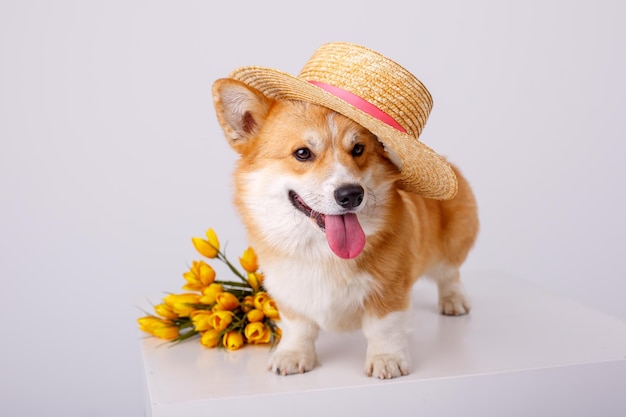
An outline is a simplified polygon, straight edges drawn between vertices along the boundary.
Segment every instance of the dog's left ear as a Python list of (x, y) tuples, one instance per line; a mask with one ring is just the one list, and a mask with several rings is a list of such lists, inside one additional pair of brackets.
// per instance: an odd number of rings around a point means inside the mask
[(218, 79), (213, 85), (213, 98), (218, 120), (231, 147), (239, 153), (243, 153), (252, 139), (264, 122), (268, 113), (271, 104), (270, 100), (257, 90), (233, 79)]

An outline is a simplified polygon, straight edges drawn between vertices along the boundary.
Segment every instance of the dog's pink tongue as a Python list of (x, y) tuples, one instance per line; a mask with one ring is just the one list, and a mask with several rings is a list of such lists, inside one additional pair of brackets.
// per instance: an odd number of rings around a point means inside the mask
[(365, 235), (358, 221), (356, 213), (350, 213), (343, 215), (325, 215), (325, 231), (328, 243), (332, 251), (338, 256), (344, 259), (352, 259), (359, 255), (362, 251), (365, 245)]

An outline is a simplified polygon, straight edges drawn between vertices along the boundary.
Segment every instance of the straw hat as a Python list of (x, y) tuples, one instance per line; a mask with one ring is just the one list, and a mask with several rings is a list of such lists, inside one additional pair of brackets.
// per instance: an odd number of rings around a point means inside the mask
[(413, 75), (400, 65), (380, 54), (365, 47), (348, 43), (328, 43), (320, 47), (313, 55), (297, 77), (278, 70), (254, 66), (241, 67), (231, 72), (230, 77), (257, 89), (269, 98), (299, 100), (325, 106), (353, 120), (372, 132), (384, 146), (391, 160), (397, 165), (401, 172), (400, 186), (406, 190), (429, 198), (440, 199), (451, 199), (457, 193), (457, 179), (449, 164), (440, 156), (418, 140), (432, 107), (432, 97), (424, 85)]

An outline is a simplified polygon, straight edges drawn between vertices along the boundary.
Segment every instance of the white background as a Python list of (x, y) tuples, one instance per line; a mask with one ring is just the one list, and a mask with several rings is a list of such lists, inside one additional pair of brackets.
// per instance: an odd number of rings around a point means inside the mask
[(626, 10), (622, 1), (381, 1), (255, 2), (171, 1), (5, 1), (0, 2), (0, 347), (0, 416), (136, 416), (143, 414), (142, 372), (136, 323), (138, 298), (181, 289), (182, 273), (196, 256), (189, 238), (213, 226), (234, 259), (246, 246), (244, 231), (232, 208), (230, 178), (235, 155), (226, 144), (215, 120), (210, 91), (212, 82), (240, 65), (266, 65), (296, 74), (318, 45), (330, 41), (354, 41), (384, 53), (416, 74), (432, 92), (436, 104), (421, 139), (460, 166), (475, 188), (482, 222), (481, 236), (464, 269), (506, 271), (626, 320), (626, 287), (623, 267), (626, 202), (623, 192), (626, 125), (626, 37), (623, 20)]

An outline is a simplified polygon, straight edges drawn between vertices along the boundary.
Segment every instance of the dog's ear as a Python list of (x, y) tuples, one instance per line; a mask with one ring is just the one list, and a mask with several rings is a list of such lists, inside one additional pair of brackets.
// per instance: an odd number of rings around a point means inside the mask
[(218, 79), (213, 85), (213, 98), (218, 120), (231, 147), (240, 153), (244, 152), (247, 146), (263, 124), (270, 108), (271, 101), (258, 91), (238, 81), (231, 79)]

